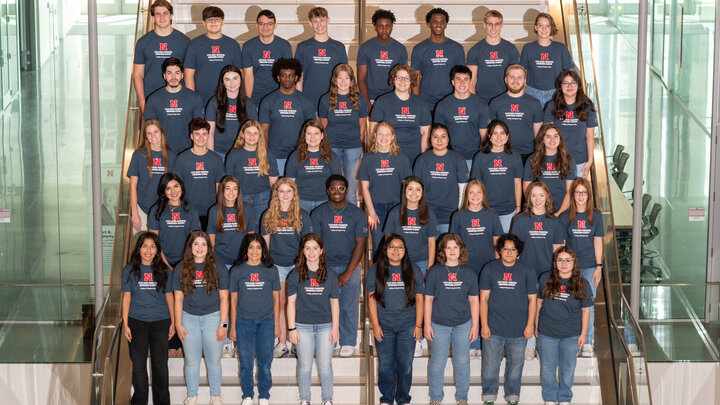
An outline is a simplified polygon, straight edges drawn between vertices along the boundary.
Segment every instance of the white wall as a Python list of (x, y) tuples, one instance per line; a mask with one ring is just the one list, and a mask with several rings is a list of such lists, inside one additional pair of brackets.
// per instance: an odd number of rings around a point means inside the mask
[(654, 405), (687, 404), (720, 404), (720, 365), (716, 363), (703, 362), (685, 363), (653, 363), (648, 363), (652, 399)]
[(89, 403), (91, 375), (90, 363), (74, 364), (12, 364), (2, 363), (0, 367), (0, 396), (3, 405), (55, 404), (70, 405), (85, 405)]

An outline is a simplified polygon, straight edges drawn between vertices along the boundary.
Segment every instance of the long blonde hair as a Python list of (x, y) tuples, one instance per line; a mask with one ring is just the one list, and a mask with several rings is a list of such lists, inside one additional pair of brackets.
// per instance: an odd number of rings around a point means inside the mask
[(278, 195), (278, 190), (281, 185), (287, 185), (293, 189), (294, 195), (290, 205), (284, 227), (289, 228), (294, 228), (297, 233), (301, 231), (303, 226), (298, 190), (294, 181), (284, 176), (276, 181), (271, 190), (271, 197), (269, 205), (264, 217), (263, 225), (267, 234), (277, 233), (278, 228), (283, 228), (282, 219), (282, 211)]
[(258, 144), (255, 152), (258, 160), (258, 177), (270, 175), (270, 167), (267, 155), (267, 140), (260, 123), (255, 120), (247, 120), (241, 127), (236, 138), (233, 149), (243, 148), (245, 144), (245, 141), (242, 135), (247, 128), (254, 127), (259, 131), (259, 135)]
[(337, 65), (333, 70), (333, 71), (330, 83), (329, 94), (329, 109), (330, 111), (336, 108), (337, 104), (338, 93), (337, 78), (341, 72), (346, 72), (348, 75), (350, 80), (350, 84), (348, 96), (355, 110), (360, 110), (359, 88), (352, 67), (348, 64), (343, 63)]
[(467, 182), (463, 195), (462, 203), (460, 209), (465, 210), (469, 209), (469, 193), (470, 187), (475, 185), (480, 187), (483, 197), (482, 203), (483, 208), (490, 209), (488, 202), (486, 188), (482, 181), (478, 179), (472, 179)]
[(400, 152), (400, 148), (396, 141), (396, 136), (395, 130), (392, 124), (386, 121), (381, 121), (376, 124), (372, 131), (370, 143), (368, 147), (368, 153), (378, 153), (377, 136), (377, 131), (382, 127), (388, 127), (393, 135), (393, 138), (390, 147), (390, 155), (397, 156)]
[(152, 125), (155, 125), (159, 130), (161, 134), (161, 151), (163, 156), (165, 173), (167, 173), (169, 164), (167, 152), (170, 149), (166, 138), (164, 130), (160, 122), (155, 119), (149, 119), (144, 121), (142, 132), (139, 141), (138, 149), (145, 149), (146, 152), (147, 166), (150, 179), (153, 177), (152, 165), (152, 151), (150, 143), (147, 140), (147, 128)]

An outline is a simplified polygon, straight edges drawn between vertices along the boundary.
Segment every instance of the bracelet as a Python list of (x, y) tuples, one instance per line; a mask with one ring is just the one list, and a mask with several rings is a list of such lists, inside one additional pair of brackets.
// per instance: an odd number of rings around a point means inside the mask
[(289, 328), (288, 331), (295, 331), (296, 329), (296, 327), (292, 327), (294, 328)]
[(422, 326), (415, 326), (416, 329), (422, 329)]

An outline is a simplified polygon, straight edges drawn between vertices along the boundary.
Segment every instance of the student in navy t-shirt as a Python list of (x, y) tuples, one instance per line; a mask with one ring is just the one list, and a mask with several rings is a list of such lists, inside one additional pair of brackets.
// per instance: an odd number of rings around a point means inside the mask
[(208, 101), (215, 91), (221, 69), (227, 65), (233, 65), (237, 67), (243, 67), (241, 48), (237, 41), (223, 34), (222, 29), (224, 25), (224, 11), (216, 6), (207, 6), (202, 11), (203, 25), (207, 31), (191, 41), (186, 55), (185, 68), (185, 81), (188, 88), (195, 91), (202, 97), (203, 105)]
[(399, 64), (394, 66), (389, 73), (388, 83), (394, 86), (394, 91), (383, 95), (376, 99), (370, 114), (370, 131), (372, 132), (375, 125), (382, 121), (387, 121), (395, 128), (397, 141), (402, 153), (406, 155), (411, 163), (423, 152), (427, 149), (427, 140), (429, 136), (429, 129), (431, 122), (431, 113), (422, 97), (411, 93), (411, 89), (416, 85), (418, 76), (414, 69), (404, 64)]
[(566, 45), (560, 42), (556, 42), (551, 39), (558, 31), (553, 18), (549, 13), (540, 12), (535, 19), (534, 29), (538, 36), (538, 40), (524, 45), (520, 57), (520, 64), (527, 69), (527, 93), (538, 99), (544, 108), (555, 92), (555, 80), (562, 71), (576, 67)]
[(254, 398), (253, 373), (257, 358), (258, 397), (260, 401), (269, 399), (272, 382), (271, 368), (273, 357), (273, 338), (279, 336), (280, 280), (264, 239), (258, 234), (248, 234), (243, 238), (239, 256), (230, 273), (230, 321), (229, 338), (238, 342), (238, 357), (243, 401)]
[(138, 97), (141, 114), (145, 111), (146, 98), (154, 91), (164, 86), (164, 82), (162, 78), (161, 64), (166, 58), (174, 57), (182, 61), (185, 56), (190, 40), (185, 34), (172, 28), (173, 8), (168, 0), (155, 0), (149, 8), (154, 24), (154, 29), (141, 37), (137, 42), (135, 46), (132, 74), (133, 84)]
[(473, 46), (467, 53), (467, 63), (472, 72), (472, 86), (474, 93), (489, 103), (492, 99), (506, 91), (506, 86), (503, 80), (507, 67), (513, 64), (519, 63), (519, 53), (514, 44), (500, 37), (503, 24), (503, 16), (498, 10), (490, 10), (485, 13), (483, 20), (483, 25), (486, 33), (486, 37)]
[(214, 96), (208, 102), (205, 109), (205, 118), (211, 125), (208, 147), (219, 155), (224, 161), (227, 154), (233, 147), (241, 125), (249, 119), (257, 119), (257, 110), (251, 99), (246, 97), (240, 92), (242, 85), (241, 70), (233, 65), (226, 65), (221, 71)]
[(596, 112), (592, 100), (584, 93), (580, 76), (574, 68), (563, 72), (559, 75), (555, 83), (557, 90), (552, 99), (545, 108), (545, 122), (554, 122), (562, 131), (567, 149), (577, 165), (576, 170), (577, 176), (588, 178), (593, 161), (594, 139), (594, 131), (598, 124)]
[(187, 238), (191, 231), (200, 230), (201, 226), (197, 212), (190, 206), (185, 198), (185, 187), (180, 177), (173, 173), (166, 173), (161, 177), (157, 190), (158, 199), (152, 207), (148, 216), (148, 230), (158, 235), (162, 248), (161, 256), (167, 265), (172, 268), (181, 260), (184, 247)]
[(208, 122), (201, 118), (196, 118), (190, 124), (191, 138), (193, 142), (193, 147), (180, 154), (177, 159), (173, 170), (182, 180), (187, 190), (187, 198), (190, 204), (198, 213), (203, 229), (207, 229), (208, 211), (211, 205), (215, 203), (219, 183), (224, 174), (224, 167), (222, 159), (214, 152), (208, 149), (207, 145), (210, 126)]
[(314, 7), (308, 13), (308, 19), (313, 32), (313, 37), (299, 43), (296, 48), (294, 57), (302, 63), (305, 74), (298, 82), (298, 90), (302, 91), (312, 102), (316, 109), (320, 97), (328, 91), (333, 70), (337, 64), (348, 63), (345, 45), (338, 41), (331, 39), (328, 33), (328, 28), (330, 21), (327, 10), (322, 7)]
[(243, 200), (252, 206), (255, 217), (259, 222), (261, 214), (267, 209), (270, 196), (270, 189), (278, 178), (278, 172), (277, 161), (267, 147), (267, 138), (259, 122), (254, 120), (248, 120), (241, 127), (233, 148), (228, 154), (225, 163), (225, 173), (237, 178), (243, 191), (242, 196)]
[(327, 200), (324, 184), (330, 174), (342, 174), (342, 168), (339, 157), (332, 150), (323, 125), (317, 120), (308, 120), (303, 127), (297, 148), (289, 157), (286, 166), (286, 177), (290, 178), (296, 182), (299, 192), (301, 208), (308, 213)]
[(365, 130), (367, 125), (368, 107), (364, 97), (361, 97), (352, 67), (347, 64), (340, 64), (335, 67), (331, 80), (329, 92), (323, 95), (320, 100), (318, 110), (319, 120), (325, 127), (333, 151), (341, 160), (343, 172), (348, 180), (348, 202), (357, 205), (357, 171), (362, 151), (362, 146), (365, 135)]
[(176, 267), (173, 275), (174, 305), (177, 335), (183, 343), (185, 362), (185, 380), (187, 388), (187, 401), (197, 401), (201, 361), (204, 356), (207, 369), (207, 378), (210, 388), (211, 402), (221, 403), (221, 391), (222, 369), (220, 361), (222, 343), (227, 336), (229, 299), (228, 301), (229, 274), (225, 264), (218, 260), (212, 261), (213, 251), (209, 236), (203, 231), (193, 231), (188, 238), (182, 260)]
[(277, 24), (275, 15), (271, 10), (263, 9), (258, 14), (256, 18), (256, 24), (258, 32), (257, 36), (245, 42), (242, 49), (244, 81), (246, 96), (251, 98), (254, 104), (258, 106), (262, 98), (277, 88), (277, 83), (272, 72), (273, 63), (280, 58), (292, 58), (292, 48), (288, 41), (274, 34)]
[(545, 123), (541, 127), (536, 138), (535, 152), (525, 163), (523, 178), (523, 185), (525, 189), (533, 181), (541, 181), (548, 185), (554, 202), (555, 216), (559, 215), (568, 209), (571, 197), (568, 192), (572, 181), (576, 177), (574, 161), (566, 150), (562, 135), (558, 127), (551, 123)]
[(171, 287), (171, 272), (162, 259), (160, 241), (154, 233), (143, 232), (138, 238), (130, 257), (130, 261), (122, 273), (122, 298), (121, 313), (123, 325), (123, 336), (128, 340), (132, 365), (132, 383), (134, 390), (132, 403), (148, 403), (148, 387), (147, 358), (149, 346), (151, 359), (153, 403), (170, 403), (168, 373), (168, 341), (175, 333), (173, 293)]
[(370, 231), (373, 245), (373, 251), (377, 251), (378, 246), (383, 236), (382, 230), (388, 213), (392, 207), (398, 204), (401, 198), (401, 187), (403, 179), (412, 174), (409, 160), (404, 154), (400, 153), (400, 149), (395, 140), (395, 131), (390, 123), (383, 121), (374, 126), (370, 145), (367, 152), (363, 155), (358, 172), (358, 179), (361, 186), (364, 204), (368, 214)]
[(431, 356), (428, 368), (429, 394), (431, 401), (443, 402), (443, 384), (446, 364), (450, 347), (452, 345), (453, 364), (455, 380), (455, 400), (467, 402), (470, 378), (470, 360), (469, 356), (470, 344), (478, 338), (479, 313), (478, 280), (476, 273), (466, 266), (468, 254), (463, 242), (458, 235), (449, 233), (442, 237), (438, 245), (437, 264), (428, 270), (426, 277), (424, 308), (424, 336), (430, 342)]
[(217, 203), (210, 208), (208, 219), (208, 232), (216, 255), (229, 269), (238, 259), (240, 252), (240, 245), (246, 234), (257, 232), (257, 221), (252, 207), (242, 199), (242, 192), (237, 179), (232, 176), (224, 176), (219, 185), (217, 195)]
[(379, 9), (372, 14), (371, 21), (377, 36), (366, 41), (358, 48), (357, 62), (359, 91), (365, 98), (369, 107), (381, 95), (393, 90), (387, 80), (390, 70), (397, 64), (408, 64), (408, 56), (406, 47), (391, 36), (396, 18), (393, 12), (389, 10)]
[(504, 399), (509, 403), (518, 403), (519, 399), (526, 341), (534, 335), (535, 308), (537, 293), (537, 277), (532, 268), (517, 259), (523, 248), (523, 244), (515, 234), (504, 234), (497, 240), (496, 251), (500, 258), (486, 264), (480, 274), (479, 286), (480, 290), (480, 309), (481, 333), (483, 345), (482, 401), (493, 403), (496, 399), (499, 386), (500, 365), (505, 351), (507, 360), (504, 387)]
[(459, 187), (467, 182), (469, 171), (462, 155), (449, 148), (450, 140), (447, 127), (439, 123), (434, 123), (431, 128), (430, 142), (431, 148), (416, 159), (413, 169), (413, 173), (420, 178), (425, 186), (428, 205), (434, 213), (439, 225), (440, 233), (448, 232), (451, 214), (457, 210), (459, 199)]
[[(566, 244), (575, 251), (583, 277), (588, 281), (594, 297), (602, 275), (602, 263), (604, 250), (603, 239), (605, 235), (602, 213), (595, 209), (594, 199), (592, 189), (588, 180), (581, 177), (572, 182), (569, 193), (571, 195), (570, 208), (559, 217), (560, 223), (566, 227)], [(594, 307), (591, 307), (586, 344), (582, 346), (582, 356), (591, 358), (594, 354)]]
[(322, 239), (316, 234), (311, 233), (303, 237), (300, 243), (300, 254), (296, 261), (296, 265), (287, 278), (289, 340), (297, 347), (298, 368), (297, 377), (301, 403), (311, 403), (311, 375), (314, 356), (317, 360), (317, 370), (321, 384), (322, 403), (332, 403), (333, 393), (333, 378), (332, 359), (333, 347), (339, 337), (339, 289), (337, 275), (326, 266)]
[(411, 401), (410, 391), (412, 383), (412, 366), (415, 343), (422, 337), (424, 277), (419, 268), (410, 261), (404, 239), (400, 235), (392, 234), (384, 242), (377, 256), (377, 260), (367, 273), (366, 283), (368, 310), (378, 356), (378, 388), (381, 394), (380, 402), (386, 404), (395, 403), (408, 405)]
[(427, 103), (430, 110), (434, 109), (436, 102), (452, 92), (452, 87), (448, 79), (450, 71), (454, 66), (465, 65), (465, 53), (463, 47), (457, 42), (446, 37), (445, 31), (449, 22), (449, 14), (443, 8), (434, 8), (425, 15), (426, 24), (430, 30), (430, 37), (417, 44), (413, 49), (411, 59), (411, 64), (418, 73), (419, 79), (419, 85), (413, 89), (414, 94), (422, 95)]
[(151, 206), (157, 199), (157, 189), (162, 175), (171, 171), (177, 155), (169, 149), (162, 126), (157, 120), (151, 119), (144, 122), (139, 145), (133, 154), (126, 174), (130, 180), (130, 187), (129, 192), (130, 196), (131, 222), (134, 233), (147, 229), (147, 221)]
[(570, 403), (573, 396), (572, 390), (578, 350), (585, 344), (590, 315), (590, 309), (593, 305), (593, 295), (588, 281), (583, 278), (577, 258), (572, 248), (565, 246), (558, 249), (553, 255), (552, 270), (542, 275), (539, 280), (539, 292), (537, 302), (537, 323), (535, 333), (537, 337), (539, 353), (542, 359), (541, 382), (543, 401), (554, 403)]
[(474, 157), (470, 178), (482, 180), (487, 190), (487, 198), (489, 206), (498, 213), (501, 224), (505, 233), (509, 232), (512, 219), (516, 213), (520, 213), (522, 194), (522, 161), (519, 154), (513, 152), (510, 139), (511, 135), (507, 126), (502, 120), (492, 120), (488, 127), (488, 135), (483, 140), (480, 151)]

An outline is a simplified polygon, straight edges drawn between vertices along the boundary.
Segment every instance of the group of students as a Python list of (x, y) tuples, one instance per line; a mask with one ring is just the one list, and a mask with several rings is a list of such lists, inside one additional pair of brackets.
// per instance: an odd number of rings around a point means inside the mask
[[(551, 15), (540, 13), (534, 23), (539, 40), (524, 46), (522, 53), (501, 37), (502, 14), (488, 10), (483, 23), (488, 35), (465, 55), (460, 44), (445, 37), (449, 14), (436, 8), (426, 14), (431, 37), (414, 47), (410, 67), (405, 47), (391, 37), (395, 16), (388, 10), (377, 10), (371, 19), (378, 36), (360, 45), (356, 78), (342, 44), (329, 38), (327, 9), (315, 7), (307, 15), (315, 36), (298, 44), (294, 59), (288, 42), (274, 35), (276, 21), (273, 12), (264, 9), (257, 15), (258, 36), (242, 45), (221, 33), (225, 15), (219, 7), (206, 7), (201, 14), (207, 33), (191, 40), (171, 27), (173, 8), (166, 0), (157, 0), (149, 7), (156, 28), (137, 41), (132, 77), (146, 120), (129, 168), (132, 226), (141, 234), (123, 276), (123, 323), (133, 362), (133, 404), (148, 403), (146, 363), (149, 345), (153, 367), (153, 403), (168, 403), (167, 355), (185, 355), (186, 404), (196, 404), (201, 356), (205, 353), (212, 404), (220, 404), (221, 355), (232, 355), (232, 340), (244, 342), (237, 345), (244, 405), (253, 402), (253, 366), (256, 359), (259, 404), (267, 404), (271, 384), (270, 367), (273, 357), (297, 356), (300, 404), (310, 403), (310, 369), (316, 356), (324, 405), (332, 404), (332, 352), (338, 343), (340, 357), (352, 356), (356, 342), (362, 259), (370, 233), (376, 263), (366, 274), (367, 303), (379, 359), (379, 386), (382, 404), (409, 404), (413, 355), (423, 355), (419, 339), (428, 339), (432, 353), (428, 371), (431, 405), (442, 401), (444, 367), (452, 344), (457, 403), (467, 403), (470, 358), (483, 354), (483, 401), (493, 404), (497, 395), (500, 362), (506, 350), (505, 401), (518, 403), (523, 362), (535, 358), (536, 347), (543, 361), (543, 399), (549, 404), (570, 402), (576, 352), (593, 356), (592, 301), (601, 276), (603, 224), (587, 180), (592, 163), (593, 131), (597, 121), (592, 102), (584, 93), (567, 48), (551, 40), (556, 31)], [(365, 211), (357, 207), (360, 192)]]

